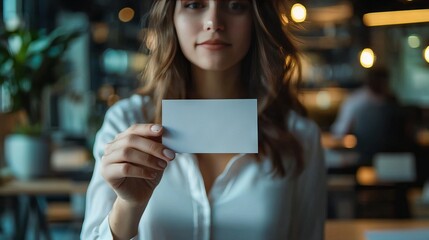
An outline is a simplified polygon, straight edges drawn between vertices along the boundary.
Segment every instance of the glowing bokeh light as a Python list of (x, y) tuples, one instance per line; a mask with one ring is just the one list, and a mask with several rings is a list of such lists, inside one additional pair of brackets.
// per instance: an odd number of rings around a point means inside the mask
[(429, 47), (428, 45), (424, 51), (424, 57), (427, 63), (428, 62), (429, 64)]
[(375, 61), (375, 55), (372, 49), (368, 48), (364, 48), (366, 49), (363, 49), (360, 55), (360, 64), (365, 68), (370, 68), (374, 65)]
[(134, 17), (135, 13), (133, 9), (128, 7), (124, 7), (126, 8), (123, 8), (119, 11), (118, 16), (119, 20), (123, 22), (127, 22), (131, 21)]
[(293, 5), (291, 9), (291, 16), (293, 21), (299, 23), (303, 22), (306, 20), (307, 14), (307, 10), (304, 5), (297, 3)]
[(419, 36), (415, 35), (410, 35), (408, 38), (408, 45), (412, 48), (416, 48), (420, 47), (421, 42)]

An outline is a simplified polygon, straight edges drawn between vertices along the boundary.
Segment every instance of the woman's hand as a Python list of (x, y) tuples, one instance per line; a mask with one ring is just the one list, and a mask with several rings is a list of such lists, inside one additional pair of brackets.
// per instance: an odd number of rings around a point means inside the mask
[(139, 206), (146, 205), (152, 195), (153, 191), (160, 181), (164, 170), (168, 163), (175, 158), (175, 153), (160, 143), (163, 130), (162, 126), (154, 124), (135, 124), (122, 133), (117, 135), (113, 141), (106, 145), (104, 154), (101, 161), (101, 171), (102, 175), (111, 186), (121, 201), (125, 202), (131, 206)]

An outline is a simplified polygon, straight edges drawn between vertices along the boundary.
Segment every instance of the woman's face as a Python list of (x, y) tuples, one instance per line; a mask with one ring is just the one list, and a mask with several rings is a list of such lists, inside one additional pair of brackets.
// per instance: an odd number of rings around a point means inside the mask
[(177, 0), (174, 15), (174, 23), (179, 43), (184, 56), (195, 66), (201, 69), (209, 71), (224, 71), (233, 67), (237, 67), (248, 51), (251, 42), (252, 24), (251, 4), (249, 0)]

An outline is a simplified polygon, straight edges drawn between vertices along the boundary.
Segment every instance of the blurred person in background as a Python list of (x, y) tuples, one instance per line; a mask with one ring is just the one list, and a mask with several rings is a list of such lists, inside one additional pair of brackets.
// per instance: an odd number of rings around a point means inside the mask
[(359, 158), (358, 165), (371, 165), (374, 154), (381, 152), (399, 152), (414, 151), (413, 147), (414, 145), (413, 134), (405, 113), (390, 88), (389, 82), (390, 78), (389, 73), (385, 68), (370, 68), (367, 77), (364, 81), (364, 85), (349, 96), (341, 106), (336, 119), (331, 128), (332, 135), (337, 138), (341, 138), (348, 134), (355, 134), (357, 141), (356, 150), (359, 154)]

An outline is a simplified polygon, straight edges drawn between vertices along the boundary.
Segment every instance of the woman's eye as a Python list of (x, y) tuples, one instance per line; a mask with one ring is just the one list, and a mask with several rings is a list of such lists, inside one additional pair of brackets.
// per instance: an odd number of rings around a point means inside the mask
[(189, 2), (184, 4), (185, 9), (186, 8), (193, 9), (198, 9), (203, 7), (203, 4), (200, 2), (195, 1), (193, 2)]
[(248, 1), (229, 1), (228, 6), (228, 8), (234, 12), (242, 12), (246, 10), (248, 6)]

